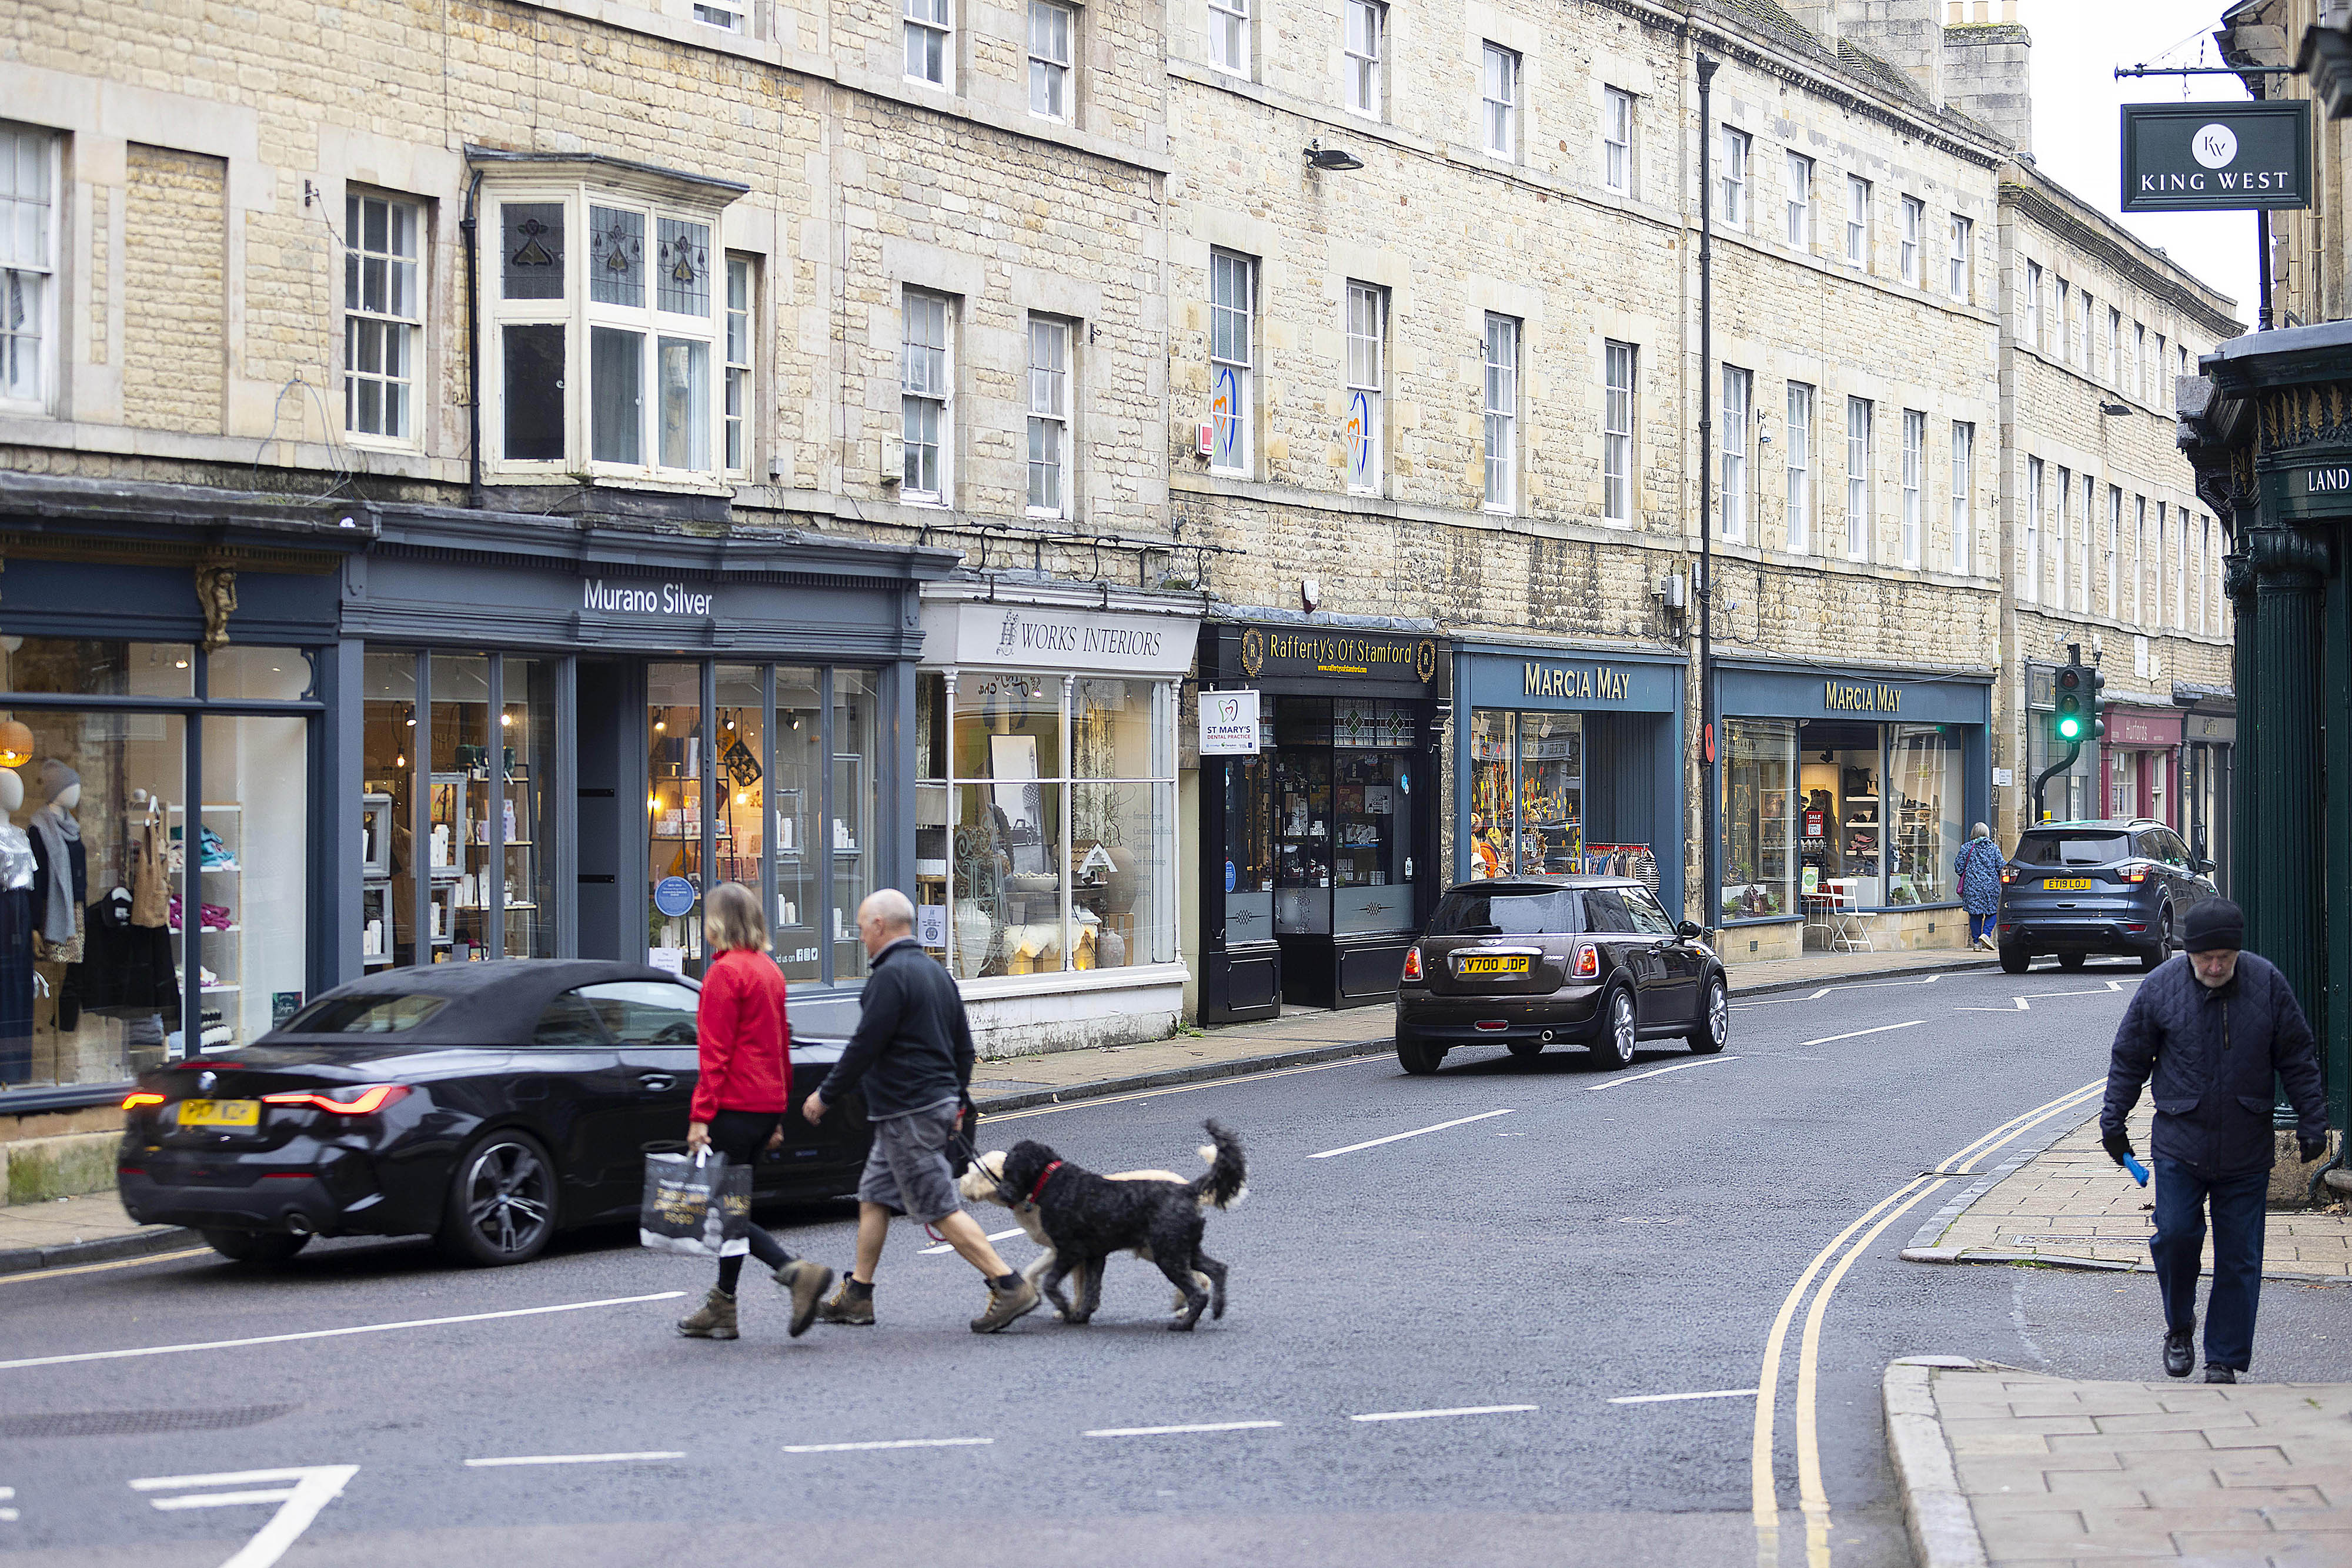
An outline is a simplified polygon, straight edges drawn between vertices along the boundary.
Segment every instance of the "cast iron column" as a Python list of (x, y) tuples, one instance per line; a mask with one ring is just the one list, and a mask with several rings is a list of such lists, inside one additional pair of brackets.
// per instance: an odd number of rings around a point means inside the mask
[(2254, 604), (2253, 625), (2239, 627), (2242, 669), (2241, 704), (2252, 779), (2261, 781), (2258, 808), (2249, 812), (2246, 946), (2275, 963), (2309, 1010), (2326, 988), (2322, 960), (2325, 913), (2319, 873), (2324, 841), (2319, 689), (2320, 613), (2327, 553), (2324, 543), (2293, 528), (2273, 525), (2249, 529), (2248, 546)]
[(1701, 56), (1696, 59), (1701, 129), (1698, 167), (1700, 207), (1699, 266), (1700, 282), (1701, 397), (1698, 427), (1700, 455), (1700, 568), (1695, 593), (1699, 620), (1700, 761), (1703, 800), (1702, 925), (1712, 932), (1720, 923), (1721, 789), (1716, 691), (1712, 656), (1712, 555), (1713, 511), (1712, 393), (1711, 84), (1720, 62)]

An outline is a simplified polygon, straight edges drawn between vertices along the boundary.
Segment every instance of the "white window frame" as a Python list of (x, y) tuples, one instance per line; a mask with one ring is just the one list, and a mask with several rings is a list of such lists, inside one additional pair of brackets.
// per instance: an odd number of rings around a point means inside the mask
[(1845, 263), (1867, 273), (1870, 267), (1870, 223), (1873, 189), (1871, 181), (1851, 173), (1847, 177), (1847, 190), (1843, 258)]
[(2095, 535), (2097, 491), (2097, 482), (2095, 476), (2085, 471), (2082, 476), (2082, 502), (2079, 532), (2070, 523), (2070, 550), (2074, 559), (2079, 562), (2081, 571), (2072, 583), (2072, 607), (2076, 613), (2089, 614), (2092, 593), (2092, 552)]
[(2046, 601), (2053, 610), (2063, 612), (2069, 601), (2069, 545), (2072, 524), (2073, 489), (2073, 473), (2066, 465), (2057, 465), (2055, 486), (2056, 513), (2045, 544), (2054, 580), (2054, 591), (2047, 595)]
[(1224, 250), (1212, 250), (1209, 284), (1212, 450), (1211, 471), (1246, 476), (1251, 472), (1254, 456), (1254, 419), (1255, 320), (1258, 265), (1256, 258)]
[(2106, 487), (2108, 499), (2105, 561), (2105, 615), (2111, 620), (2121, 620), (2118, 572), (2121, 550), (2122, 492), (2119, 486), (2111, 484)]
[(1788, 187), (1784, 207), (1786, 243), (1801, 253), (1810, 255), (1812, 247), (1814, 225), (1812, 183), (1815, 164), (1812, 159), (1792, 150), (1786, 152)]
[(1634, 163), (1635, 97), (1631, 91), (1612, 87), (1604, 87), (1602, 111), (1602, 172), (1604, 188), (1614, 193), (1630, 196), (1634, 194), (1638, 177)]
[(2063, 365), (2071, 361), (2070, 346), (2071, 339), (2069, 325), (2072, 291), (2070, 282), (2063, 277), (2055, 277), (2053, 285), (2053, 313), (2054, 317), (2056, 361)]
[(2072, 357), (2086, 377), (2094, 373), (2095, 327), (2097, 307), (2096, 300), (2086, 287), (2078, 290), (2078, 320), (2071, 331)]
[(2154, 560), (2154, 614), (2150, 622), (2151, 628), (2160, 632), (2173, 622), (2168, 610), (2174, 597), (2168, 591), (2168, 559), (2170, 555), (2171, 509), (2167, 503), (2159, 499), (2156, 503), (2156, 546)]
[(1719, 470), (1717, 500), (1720, 535), (1727, 542), (1742, 543), (1748, 540), (1751, 505), (1749, 439), (1753, 425), (1753, 371), (1727, 364), (1722, 367)]
[[(53, 131), (32, 126), (0, 124), (0, 159), (6, 160), (8, 196), (0, 199), (0, 211), (13, 219), (0, 235), (0, 308), (16, 320), (0, 334), (0, 406), (13, 412), (47, 414), (54, 404), (58, 380), (58, 270), (62, 136)], [(29, 211), (37, 231), (26, 245), (24, 215)], [(38, 194), (19, 198), (16, 193), (26, 183), (37, 184)], [(30, 309), (21, 308), (21, 293), (28, 288), (35, 296)]]
[(1603, 340), (1602, 520), (1611, 526), (1632, 527), (1638, 510), (1637, 423), (1639, 354), (1637, 345), (1608, 340)]
[(722, 417), (722, 470), (730, 476), (748, 478), (753, 459), (751, 439), (754, 430), (750, 413), (756, 404), (756, 361), (757, 282), (754, 257), (732, 252), (726, 256), (725, 360)]
[(1954, 213), (1950, 216), (1949, 232), (1950, 248), (1948, 259), (1948, 291), (1952, 300), (1966, 303), (1972, 298), (1972, 219)]
[(1919, 287), (1923, 275), (1923, 238), (1925, 206), (1923, 200), (1905, 194), (1901, 199), (1902, 226), (1899, 255), (1901, 278), (1906, 285)]
[[(486, 187), (481, 200), (488, 242), (478, 249), (478, 287), (486, 307), (483, 390), (485, 467), (503, 477), (521, 479), (586, 473), (642, 485), (713, 486), (724, 482), (724, 253), (720, 244), (721, 204), (705, 204), (626, 183), (518, 180)], [(562, 454), (551, 459), (508, 458), (505, 329), (548, 326), (564, 329), (561, 385)], [(596, 456), (596, 335), (600, 329), (638, 337), (638, 462), (615, 461)], [(561, 291), (555, 298), (507, 298), (507, 208), (556, 205), (563, 226), (553, 279)], [(592, 280), (604, 252), (594, 224), (598, 213), (635, 217), (641, 250), (638, 305), (597, 298)], [(688, 390), (687, 407), (700, 418), (678, 428), (690, 458), (698, 444), (704, 461), (682, 466), (664, 460), (664, 382), (667, 350), (700, 350), (701, 387)], [(665, 224), (699, 231), (703, 315), (668, 308)]]
[(2149, 382), (2145, 399), (2151, 408), (2161, 407), (2161, 392), (2162, 369), (2167, 358), (2167, 336), (2158, 331), (2155, 336), (2155, 350), (2151, 359)]
[(1066, 125), (1075, 120), (1075, 57), (1080, 12), (1075, 7), (1054, 0), (1027, 0), (1026, 30), (1031, 117)]
[(694, 18), (697, 22), (731, 32), (740, 32), (742, 28), (742, 15), (740, 9), (727, 5), (712, 4), (708, 0), (695, 0), (692, 9)]
[[(956, 299), (951, 296), (916, 288), (904, 288), (900, 298), (900, 500), (908, 504), (947, 507), (955, 492)], [(929, 413), (929, 431), (919, 430), (920, 417)], [(928, 449), (931, 457), (927, 474), (922, 455)]]
[(1384, 113), (1384, 48), (1388, 6), (1378, 0), (1343, 0), (1343, 105), (1348, 111), (1378, 121)]
[(2019, 599), (2025, 603), (2040, 602), (2042, 541), (2042, 521), (2044, 479), (2043, 461), (2039, 457), (2029, 456), (2026, 461), (2025, 521), (2023, 545), (2024, 560), (2019, 580)]
[(1784, 435), (1786, 447), (1785, 514), (1786, 549), (1792, 554), (1810, 554), (1814, 547), (1814, 430), (1816, 391), (1811, 385), (1792, 382), (1787, 383)]
[(1349, 493), (1376, 496), (1385, 493), (1385, 393), (1389, 290), (1379, 285), (1350, 279), (1345, 285), (1344, 317), (1346, 413), (1343, 420), (1344, 480)]
[(1927, 415), (1923, 410), (1903, 410), (1902, 511), (1902, 563), (1906, 570), (1917, 570), (1923, 562), (1925, 440)]
[(1065, 318), (1032, 313), (1026, 321), (1027, 400), (1024, 507), (1028, 517), (1065, 518), (1074, 515), (1071, 465), (1075, 375), (1076, 324)]
[(1488, 155), (1515, 162), (1519, 152), (1518, 114), (1520, 110), (1523, 56), (1490, 40), (1482, 40), (1482, 145)]
[(1208, 57), (1213, 68), (1246, 78), (1252, 75), (1254, 57), (1250, 0), (1208, 0)]
[(1718, 190), (1722, 222), (1731, 230), (1744, 232), (1749, 227), (1748, 191), (1752, 138), (1747, 131), (1728, 125), (1720, 128), (1721, 148), (1718, 167)]
[(954, 78), (953, 0), (901, 0), (901, 14), (904, 78), (908, 81), (942, 89), (951, 89)]
[[(424, 202), (389, 193), (353, 189), (346, 191), (341, 358), (345, 436), (355, 444), (415, 449), (420, 442), (417, 400), (419, 365), (425, 362), (426, 277), (425, 208)], [(361, 416), (365, 390), (376, 389), (377, 428), (368, 428)], [(374, 246), (371, 209), (381, 209), (383, 246)], [(373, 356), (363, 352), (363, 339), (375, 338)], [(396, 429), (387, 415), (395, 405), (401, 410)], [(400, 248), (404, 227), (406, 249)]]
[(2132, 560), (2133, 598), (2131, 622), (2145, 629), (2150, 624), (2145, 613), (2147, 592), (2145, 575), (2147, 564), (2147, 497), (2136, 495)]
[(1490, 513), (1513, 514), (1518, 506), (1517, 436), (1520, 411), (1520, 367), (1524, 324), (1517, 318), (1489, 312), (1486, 314), (1482, 348), (1482, 388), (1484, 460), (1483, 508)]
[(1950, 519), (1952, 569), (1957, 575), (1974, 576), (1974, 444), (1977, 426), (1971, 422), (1955, 421), (1952, 427)]
[(2042, 270), (2040, 264), (2029, 261), (2025, 268), (2023, 336), (2028, 346), (2037, 351), (2042, 350)]
[(1874, 547), (1874, 492), (1873, 469), (1874, 437), (1874, 402), (1850, 394), (1847, 399), (1846, 471), (1846, 559), (1855, 561), (1869, 561)]
[(2106, 313), (2107, 326), (2104, 373), (2105, 383), (2120, 391), (2121, 386), (2122, 319), (2120, 308), (2110, 306)]
[(2147, 330), (2144, 323), (2135, 320), (2133, 324), (2132, 352), (2133, 367), (2131, 380), (2132, 385), (2129, 394), (2144, 403), (2147, 402)]

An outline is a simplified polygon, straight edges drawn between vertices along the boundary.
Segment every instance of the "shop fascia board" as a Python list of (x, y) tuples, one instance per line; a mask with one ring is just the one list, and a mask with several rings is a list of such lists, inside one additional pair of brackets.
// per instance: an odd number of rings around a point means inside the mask
[(1210, 620), (1239, 624), (1280, 625), (1318, 629), (1333, 629), (1389, 633), (1402, 635), (1442, 637), (1447, 635), (1435, 620), (1423, 618), (1352, 614), (1326, 612), (1307, 612), (1273, 607), (1217, 603), (1209, 606)]
[(89, 559), (94, 544), (136, 545), (136, 559), (154, 565), (158, 548), (190, 559), (237, 565), (239, 557), (280, 570), (322, 572), (334, 570), (342, 556), (369, 548), (381, 534), (375, 518), (352, 507), (290, 504), (276, 497), (173, 486), (146, 485), (13, 473), (0, 476), (0, 536), (10, 536), (7, 552)]
[(1807, 675), (1845, 674), (1884, 677), (1889, 681), (1934, 682), (1990, 685), (1998, 678), (1999, 671), (1991, 665), (1960, 666), (1892, 665), (1847, 662), (1732, 657), (1717, 654), (1714, 662), (1717, 669)]
[(950, 572), (959, 558), (954, 552), (920, 546), (898, 546), (793, 533), (751, 537), (737, 534), (709, 536), (627, 528), (527, 514), (497, 513), (451, 507), (366, 507), (385, 544), (457, 553), (505, 555), (537, 562), (560, 560), (582, 569), (620, 569), (709, 573), (789, 573), (855, 580), (931, 580)]
[(1593, 658), (1687, 666), (1691, 657), (1685, 653), (1649, 646), (1599, 641), (1576, 642), (1527, 639), (1507, 640), (1487, 635), (1455, 635), (1453, 649), (1457, 655), (1564, 658)]

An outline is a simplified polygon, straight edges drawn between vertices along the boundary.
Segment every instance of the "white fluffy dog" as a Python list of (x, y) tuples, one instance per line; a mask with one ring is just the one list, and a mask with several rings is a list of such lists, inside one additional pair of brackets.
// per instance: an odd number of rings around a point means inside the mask
[[(1008, 1203), (1001, 1184), (1006, 1152), (998, 1149), (979, 1155), (958, 1181), (959, 1193), (968, 1201), (1008, 1207), (1025, 1235), (1041, 1249), (1040, 1254), (1021, 1271), (1033, 1286), (1052, 1268), (1057, 1255), (1045, 1232), (1035, 1204), (1025, 1201)], [(1108, 1175), (1108, 1181), (1165, 1182), (1181, 1186), (1189, 1185), (1180, 1174), (1162, 1169), (1141, 1169)], [(1080, 1301), (1088, 1303), (1099, 1298), (1099, 1262), (1089, 1279), (1079, 1281)], [(1217, 1150), (1206, 1145), (1200, 1151), (1204, 1161), (1213, 1166)], [(1212, 1281), (1196, 1271), (1193, 1276), (1196, 1287), (1206, 1291)], [(1152, 1261), (1148, 1249), (1137, 1247), (1133, 1254), (1145, 1262)], [(1181, 1290), (1175, 1295), (1175, 1306), (1181, 1311), (1186, 1301)], [(1219, 1207), (1236, 1207), (1243, 1195), (1238, 1192), (1230, 1203)]]

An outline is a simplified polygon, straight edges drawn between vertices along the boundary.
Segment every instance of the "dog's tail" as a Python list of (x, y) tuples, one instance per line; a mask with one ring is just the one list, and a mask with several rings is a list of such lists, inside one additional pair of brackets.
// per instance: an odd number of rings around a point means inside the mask
[(1213, 1143), (1201, 1146), (1199, 1153), (1211, 1168), (1189, 1186), (1196, 1198), (1225, 1210), (1236, 1206), (1245, 1197), (1246, 1166), (1244, 1150), (1237, 1134), (1213, 1118), (1204, 1124)]

